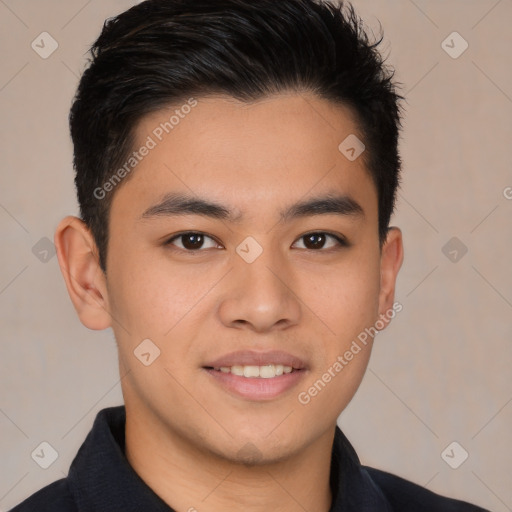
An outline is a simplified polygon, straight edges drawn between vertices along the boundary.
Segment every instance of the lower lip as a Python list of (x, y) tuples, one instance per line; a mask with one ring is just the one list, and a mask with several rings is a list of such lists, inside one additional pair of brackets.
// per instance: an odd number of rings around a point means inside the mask
[(294, 387), (303, 377), (306, 372), (305, 370), (295, 370), (290, 373), (285, 374), (271, 378), (248, 378), (235, 375), (231, 373), (226, 373), (211, 369), (204, 368), (206, 372), (210, 374), (224, 389), (231, 393), (249, 400), (268, 400), (273, 399), (284, 393)]

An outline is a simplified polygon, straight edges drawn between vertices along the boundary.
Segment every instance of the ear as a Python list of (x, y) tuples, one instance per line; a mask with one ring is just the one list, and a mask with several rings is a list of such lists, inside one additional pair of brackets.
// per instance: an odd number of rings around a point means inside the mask
[(82, 324), (90, 329), (99, 330), (106, 329), (111, 325), (106, 282), (106, 277), (99, 264), (98, 251), (93, 236), (83, 221), (76, 217), (68, 216), (60, 222), (56, 230), (54, 239), (60, 268), (64, 278), (68, 292)]
[(394, 315), (390, 318), (387, 312), (394, 311), (393, 305), (395, 293), (396, 278), (403, 262), (403, 250), (402, 233), (400, 229), (396, 227), (390, 227), (381, 251), (380, 275), (379, 316), (386, 326), (387, 326)]

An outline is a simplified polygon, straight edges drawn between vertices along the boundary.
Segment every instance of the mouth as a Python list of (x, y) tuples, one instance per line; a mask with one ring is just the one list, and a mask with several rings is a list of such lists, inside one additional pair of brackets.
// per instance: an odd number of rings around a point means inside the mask
[[(307, 372), (305, 369), (292, 369), (286, 373), (283, 371), (282, 375), (266, 376), (256, 376), (256, 371), (262, 367), (240, 366), (244, 370), (244, 375), (238, 375), (232, 372), (233, 367), (231, 367), (229, 372), (209, 367), (203, 368), (211, 378), (214, 385), (218, 387), (222, 391), (236, 398), (252, 401), (268, 401), (283, 397), (300, 383)], [(264, 368), (263, 375), (269, 375), (275, 370)]]
[(308, 371), (306, 365), (300, 358), (281, 351), (262, 352), (246, 351), (239, 351), (220, 358), (202, 367), (212, 378), (212, 382), (222, 390), (235, 397), (253, 401), (260, 401), (271, 400), (283, 395), (297, 385)]
[(261, 366), (253, 365), (239, 365), (215, 367), (205, 367), (205, 369), (219, 372), (227, 374), (229, 373), (240, 377), (249, 378), (271, 379), (285, 374), (289, 374), (293, 372), (301, 371), (301, 369), (278, 363), (272, 363)]

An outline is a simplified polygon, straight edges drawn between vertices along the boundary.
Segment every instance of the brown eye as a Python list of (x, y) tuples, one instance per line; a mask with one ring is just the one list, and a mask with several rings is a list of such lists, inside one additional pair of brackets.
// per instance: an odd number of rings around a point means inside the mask
[(322, 232), (315, 232), (304, 235), (298, 239), (303, 243), (303, 247), (298, 248), (304, 248), (310, 250), (333, 249), (337, 247), (347, 247), (348, 243), (341, 237), (333, 234)]
[(193, 233), (191, 234), (187, 234), (181, 236), (183, 246), (187, 249), (192, 250), (201, 248), (204, 242), (204, 236), (201, 234), (197, 234)]
[(210, 237), (202, 233), (194, 232), (189, 232), (185, 233), (182, 233), (171, 238), (165, 245), (174, 245), (179, 248), (188, 251), (198, 251), (201, 249), (215, 248), (219, 245)]
[(306, 235), (302, 238), (304, 238), (304, 245), (309, 249), (318, 249), (322, 248), (325, 244), (326, 238), (325, 234), (321, 233), (314, 233), (312, 234)]

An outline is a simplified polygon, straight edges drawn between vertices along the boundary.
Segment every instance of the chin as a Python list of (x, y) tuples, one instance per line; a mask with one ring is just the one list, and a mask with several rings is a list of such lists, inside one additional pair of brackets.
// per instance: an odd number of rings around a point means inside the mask
[(277, 449), (273, 446), (258, 446), (251, 442), (247, 442), (244, 446), (233, 455), (232, 462), (246, 466), (255, 467), (268, 465), (277, 463), (287, 459), (291, 455), (286, 448), (281, 446)]
[(286, 459), (293, 455), (294, 452), (300, 451), (300, 444), (299, 440), (294, 439), (289, 436), (275, 436), (269, 435), (269, 429), (265, 429), (264, 433), (260, 432), (245, 433), (243, 436), (238, 436), (230, 442), (229, 459), (233, 462), (250, 466), (259, 466), (276, 463)]

